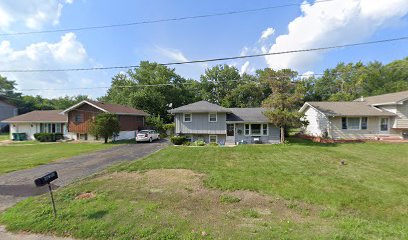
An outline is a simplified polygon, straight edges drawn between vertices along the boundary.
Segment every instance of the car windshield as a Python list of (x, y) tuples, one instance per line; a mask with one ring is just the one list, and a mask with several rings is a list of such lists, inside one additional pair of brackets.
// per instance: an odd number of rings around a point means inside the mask
[(148, 134), (150, 132), (147, 130), (143, 130), (139, 132), (143, 134)]

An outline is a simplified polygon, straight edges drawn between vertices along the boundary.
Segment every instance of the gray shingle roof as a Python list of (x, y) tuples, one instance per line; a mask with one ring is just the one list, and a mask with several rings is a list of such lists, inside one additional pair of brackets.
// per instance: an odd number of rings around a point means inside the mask
[(232, 112), (228, 114), (227, 115), (227, 121), (235, 122), (268, 122), (268, 121), (267, 117), (262, 113), (266, 111), (266, 109), (264, 108), (229, 108)]
[(380, 95), (368, 97), (364, 97), (363, 99), (359, 98), (354, 101), (360, 101), (362, 100), (368, 104), (373, 105), (394, 104), (404, 100), (408, 99), (408, 91), (404, 91), (400, 92), (392, 93)]
[(27, 122), (44, 122), (48, 123), (53, 122), (62, 122), (64, 123), (68, 121), (67, 116), (60, 113), (63, 110), (45, 110), (41, 111), (34, 111), (24, 114), (20, 115), (7, 119), (3, 120), (2, 122), (10, 123)]
[(365, 102), (307, 102), (304, 104), (308, 104), (319, 110), (321, 112), (328, 116), (395, 116), (395, 114), (369, 105)]
[(195, 113), (202, 112), (230, 112), (230, 110), (228, 109), (212, 103), (210, 103), (206, 101), (201, 101), (197, 102), (186, 105), (170, 110), (168, 111), (173, 114), (175, 113), (192, 112), (192, 113), (197, 112)]

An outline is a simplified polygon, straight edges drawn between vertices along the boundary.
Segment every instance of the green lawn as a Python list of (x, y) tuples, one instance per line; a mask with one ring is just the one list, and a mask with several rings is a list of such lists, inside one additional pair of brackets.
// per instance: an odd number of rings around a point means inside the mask
[[(327, 145), (292, 140), (288, 145), (263, 145), (239, 146), (234, 148), (222, 147), (168, 147), (140, 161), (118, 165), (105, 172), (59, 190), (55, 193), (59, 215), (55, 221), (51, 216), (48, 196), (29, 198), (3, 213), (0, 221), (13, 231), (20, 230), (85, 238), (104, 239), (108, 238), (125, 239), (197, 239), (201, 238), (232, 239), (408, 239), (408, 144), (358, 143)], [(345, 161), (345, 165), (340, 164), (341, 159)]]
[(9, 133), (0, 133), (0, 141), (8, 140), (10, 138)]
[(18, 142), (8, 145), (0, 146), (0, 174), (33, 167), (51, 162), (59, 159), (78, 155), (98, 150), (109, 148), (114, 146), (110, 144), (92, 143), (41, 143), (34, 141), (26, 141), (22, 142)]

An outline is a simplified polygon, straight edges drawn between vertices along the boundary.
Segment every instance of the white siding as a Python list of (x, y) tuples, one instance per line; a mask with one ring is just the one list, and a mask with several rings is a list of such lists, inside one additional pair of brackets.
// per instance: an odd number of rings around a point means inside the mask
[(400, 118), (408, 118), (408, 100), (407, 100), (401, 104), (397, 105), (397, 113)]
[(319, 137), (323, 136), (325, 132), (329, 133), (329, 121), (327, 117), (319, 111), (309, 106), (305, 112), (305, 118), (309, 123), (304, 130), (305, 134), (312, 136), (319, 136)]
[[(40, 131), (40, 123), (11, 123), (10, 126), (10, 139), (12, 139), (12, 133), (26, 133), (27, 139), (28, 140), (35, 140), (34, 135), (35, 133), (39, 133)], [(69, 138), (72, 136), (69, 136), (67, 130), (66, 125), (68, 124), (64, 124), (63, 131), (64, 136), (65, 138)]]

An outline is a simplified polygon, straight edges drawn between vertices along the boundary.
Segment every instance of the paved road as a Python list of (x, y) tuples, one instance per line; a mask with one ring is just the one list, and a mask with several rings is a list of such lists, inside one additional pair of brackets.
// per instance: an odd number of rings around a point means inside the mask
[(34, 168), (17, 171), (11, 173), (0, 175), (0, 212), (20, 201), (28, 197), (42, 194), (48, 191), (47, 186), (39, 188), (34, 185), (33, 180), (51, 171), (57, 171), (60, 177), (53, 182), (53, 189), (64, 186), (77, 180), (98, 172), (115, 163), (134, 160), (145, 156), (163, 148), (169, 144), (165, 139), (160, 141), (151, 143), (129, 144), (116, 146), (112, 148), (78, 156), (61, 160)]

